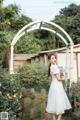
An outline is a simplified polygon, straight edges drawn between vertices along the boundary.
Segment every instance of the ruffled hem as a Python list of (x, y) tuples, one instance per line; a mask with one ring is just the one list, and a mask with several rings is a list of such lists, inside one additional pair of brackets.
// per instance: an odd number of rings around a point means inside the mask
[(58, 112), (59, 111), (52, 111), (54, 110), (50, 111), (46, 109), (47, 114), (48, 113), (52, 113), (51, 114), (55, 113), (57, 115), (66, 113), (65, 112), (65, 110), (67, 110), (72, 109), (72, 107), (68, 108), (66, 108), (66, 109), (62, 111)]

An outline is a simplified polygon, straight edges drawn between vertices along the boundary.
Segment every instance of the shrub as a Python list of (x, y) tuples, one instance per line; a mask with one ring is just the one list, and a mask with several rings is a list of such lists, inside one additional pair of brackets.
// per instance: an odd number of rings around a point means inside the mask
[(41, 88), (45, 88), (47, 91), (49, 87), (49, 82), (47, 72), (47, 66), (44, 65), (44, 67), (42, 64), (38, 63), (33, 63), (31, 64), (25, 64), (21, 67), (18, 69), (18, 80), (20, 80), (21, 84), (21, 86), (27, 88), (25, 89), (35, 88), (35, 90), (40, 90)]
[(19, 83), (20, 82), (16, 81), (16, 76), (14, 76), (16, 75), (12, 76), (7, 72), (8, 71), (1, 68), (0, 69), (0, 112), (3, 112), (1, 111), (5, 112), (5, 111), (9, 113), (9, 118), (12, 119), (12, 118), (15, 114), (16, 116), (19, 108), (19, 102), (18, 98), (19, 92)]
[(71, 97), (72, 96), (77, 100), (75, 101), (79, 101), (80, 103), (80, 81), (76, 82), (78, 83), (72, 83), (70, 90)]

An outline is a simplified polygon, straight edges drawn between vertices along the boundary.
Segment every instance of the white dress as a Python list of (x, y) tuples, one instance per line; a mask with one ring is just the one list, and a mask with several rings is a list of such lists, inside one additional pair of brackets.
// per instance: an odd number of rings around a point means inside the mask
[(55, 74), (59, 73), (60, 71), (57, 65), (53, 64), (51, 64), (50, 71), (52, 79), (51, 85), (50, 86), (48, 96), (48, 100), (46, 110), (48, 113), (56, 113), (58, 115), (59, 114), (63, 114), (64, 113), (66, 109), (71, 109), (71, 105), (68, 98), (64, 88), (63, 89), (63, 85), (61, 81), (57, 80), (57, 77), (56, 79)]

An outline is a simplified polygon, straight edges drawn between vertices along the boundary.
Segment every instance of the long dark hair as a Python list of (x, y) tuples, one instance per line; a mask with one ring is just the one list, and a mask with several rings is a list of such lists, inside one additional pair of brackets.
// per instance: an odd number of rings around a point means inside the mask
[[(51, 56), (55, 56), (56, 59), (56, 53), (49, 53), (48, 56), (48, 60), (52, 59), (51, 58)], [(49, 63), (48, 68), (48, 77), (52, 76), (50, 74), (50, 69), (51, 63)]]

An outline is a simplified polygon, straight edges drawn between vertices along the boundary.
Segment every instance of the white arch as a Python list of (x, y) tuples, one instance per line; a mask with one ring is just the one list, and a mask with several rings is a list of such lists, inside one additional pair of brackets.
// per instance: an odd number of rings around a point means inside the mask
[[(71, 45), (72, 44), (73, 46), (73, 42), (71, 38), (65, 30), (61, 27), (55, 23), (46, 21), (35, 21), (37, 22), (32, 22), (27, 25), (24, 26), (15, 36), (12, 41), (11, 45), (13, 45), (14, 46), (16, 44), (17, 40), (16, 39), (23, 31), (32, 26), (36, 24), (37, 25), (39, 23), (44, 23), (42, 24), (46, 23), (56, 27), (57, 28), (65, 34), (65, 35), (68, 39)], [(41, 26), (42, 26), (42, 25), (41, 24)], [(38, 29), (39, 29), (39, 28), (38, 27)], [(14, 43), (15, 41), (15, 44)]]
[[(62, 39), (66, 46), (67, 44), (68, 46), (68, 43), (64, 37), (54, 30), (48, 29), (50, 28), (42, 27), (40, 28), (43, 30), (45, 30), (51, 32), (55, 34)], [(38, 28), (32, 28), (34, 29), (30, 29), (25, 32), (24, 30), (20, 35), (19, 34), (16, 38), (16, 42), (15, 40), (12, 44), (13, 47), (19, 39), (20, 38), (27, 32), (33, 31), (34, 30), (38, 30)]]
[[(49, 31), (56, 34), (56, 35), (62, 39), (66, 46), (69, 44), (70, 46), (71, 52), (71, 62), (72, 60), (71, 64), (72, 62), (71, 67), (71, 73), (73, 73), (73, 45), (74, 45), (72, 40), (70, 36), (68, 34), (63, 28), (56, 24), (52, 22), (42, 21), (35, 21), (37, 22), (32, 22), (29, 24), (24, 26), (15, 36), (12, 41), (11, 46), (11, 53), (10, 68), (10, 73), (13, 74), (14, 73), (13, 66), (13, 54), (14, 46), (19, 39), (21, 37), (27, 32), (29, 32), (36, 29), (40, 29)], [(65, 38), (54, 30), (50, 29), (51, 28), (42, 27), (43, 23), (44, 25), (46, 23), (56, 27), (57, 28), (62, 32), (63, 32), (65, 36), (66, 36), (69, 41), (69, 43), (68, 42)], [(37, 25), (35, 27), (32, 25)], [(73, 76), (72, 74), (71, 79), (73, 79), (72, 76)]]

